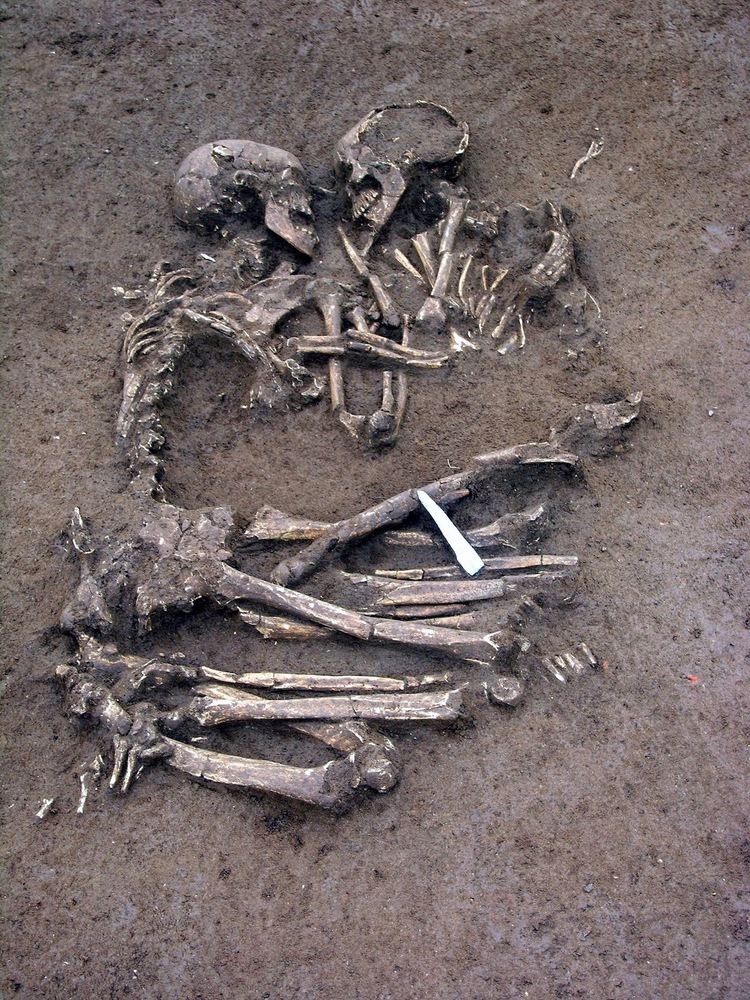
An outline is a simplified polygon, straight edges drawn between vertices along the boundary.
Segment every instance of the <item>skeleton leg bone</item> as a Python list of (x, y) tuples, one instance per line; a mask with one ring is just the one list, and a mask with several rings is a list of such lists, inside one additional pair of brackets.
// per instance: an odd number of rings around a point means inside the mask
[(417, 676), (403, 676), (397, 677), (358, 675), (331, 675), (270, 672), (249, 672), (238, 674), (201, 666), (198, 671), (201, 678), (225, 684), (279, 691), (370, 693), (392, 693), (414, 691), (451, 682), (451, 674), (447, 672)]
[(397, 722), (455, 722), (466, 716), (461, 689), (454, 689), (441, 692), (353, 695), (343, 695), (271, 700), (260, 698), (248, 699), (230, 687), (219, 685), (200, 685), (195, 690), (197, 695), (186, 709), (187, 717), (192, 718), (203, 727), (252, 720), (274, 721), (303, 720), (322, 720), (329, 721), (357, 719)]
[[(339, 522), (296, 555), (279, 563), (272, 573), (272, 580), (285, 585), (293, 585), (311, 574), (332, 552), (404, 519), (419, 508), (417, 490), (411, 489), (398, 494), (351, 518)], [(574, 466), (579, 462), (577, 455), (566, 452), (554, 443), (537, 442), (505, 449), (476, 457), (468, 469), (432, 483), (421, 489), (439, 504), (449, 494), (459, 490), (469, 490), (497, 471), (530, 464), (552, 464)]]
[[(489, 664), (507, 656), (509, 648), (503, 637), (493, 633), (485, 634), (432, 626), (428, 623), (409, 621), (394, 621), (370, 617), (243, 573), (219, 561), (203, 568), (202, 572), (207, 584), (206, 594), (229, 602), (248, 601), (263, 604), (365, 641), (385, 642), (433, 651), (472, 663)], [(439, 597), (434, 601), (405, 600), (392, 603), (440, 603)], [(485, 581), (488, 585), (500, 581)]]
[[(396, 747), (389, 738), (371, 727), (363, 720), (348, 719), (340, 722), (322, 721), (285, 721), (286, 728), (314, 739), (326, 746), (344, 754), (355, 754), (356, 766), (362, 782), (368, 787), (380, 793), (387, 791), (394, 787), (400, 778), (402, 767), (400, 755)], [(234, 689), (234, 697), (252, 701), (261, 700), (258, 695), (240, 689)]]
[(335, 811), (343, 811), (351, 805), (360, 780), (353, 754), (343, 760), (334, 760), (315, 768), (294, 767), (270, 761), (253, 759), (218, 753), (188, 745), (180, 741), (165, 737), (164, 742), (169, 752), (166, 762), (172, 767), (197, 779), (298, 800), (306, 803)]

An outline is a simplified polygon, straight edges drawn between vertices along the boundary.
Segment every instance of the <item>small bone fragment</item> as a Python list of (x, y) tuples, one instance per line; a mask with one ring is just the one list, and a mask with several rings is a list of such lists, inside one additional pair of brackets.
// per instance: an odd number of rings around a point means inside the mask
[(593, 668), (597, 668), (599, 664), (598, 660), (591, 651), (587, 644), (581, 642), (578, 647), (581, 651), (589, 664)]
[(265, 638), (271, 640), (306, 640), (320, 638), (330, 638), (331, 630), (323, 626), (285, 616), (278, 616), (264, 615), (238, 605), (238, 613), (240, 618), (244, 623), (253, 627)]
[[(441, 628), (464, 629), (475, 632), (478, 621), (476, 615), (471, 613), (451, 615), (450, 614), (440, 615), (436, 614), (429, 618), (420, 618), (408, 613), (415, 609), (411, 606), (400, 606), (392, 608), (378, 608), (377, 611), (367, 610), (366, 614), (378, 615), (379, 617), (400, 620), (408, 620), (426, 628)], [(442, 608), (436, 605), (437, 610), (448, 610), (449, 606)]]
[(289, 722), (288, 728), (300, 733), (306, 734), (332, 748), (344, 753), (350, 753), (377, 736), (384, 745), (389, 745), (391, 749), (395, 750), (395, 746), (389, 738), (373, 729), (364, 721), (351, 719), (342, 722), (310, 721)]
[(562, 653), (562, 658), (569, 672), (576, 676), (582, 675), (585, 671), (584, 663), (573, 654), (569, 652)]
[(385, 544), (411, 547), (432, 546), (438, 544), (439, 540), (437, 537), (428, 532), (416, 530), (396, 530), (384, 531), (381, 537)]
[(522, 679), (514, 675), (497, 675), (487, 682), (486, 688), (488, 697), (491, 702), (515, 707), (523, 700), (525, 685)]
[(609, 404), (591, 403), (578, 406), (558, 430), (553, 430), (551, 440), (560, 447), (573, 447), (585, 454), (607, 454), (621, 439), (625, 428), (639, 417), (643, 393), (637, 392)]
[(543, 657), (540, 662), (551, 675), (554, 679), (563, 684), (567, 683), (567, 679), (565, 676), (553, 662), (550, 657)]
[(425, 279), (424, 277), (400, 249), (395, 249), (393, 255), (396, 260), (408, 273), (417, 278), (420, 282), (425, 283)]
[(46, 798), (42, 800), (41, 806), (35, 814), (35, 819), (40, 821), (44, 820), (49, 813), (55, 801), (54, 797), (50, 798)]
[(135, 748), (131, 748), (128, 753), (125, 770), (121, 785), (121, 791), (124, 795), (129, 790), (131, 783), (135, 780), (136, 774), (136, 770), (139, 760), (139, 756), (138, 752)]
[[(475, 615), (469, 613), (456, 615), (439, 616), (426, 620), (420, 620), (422, 624), (448, 628), (459, 629), (475, 630), (477, 625), (477, 619)], [(399, 617), (394, 615), (393, 617)]]
[(109, 782), (110, 789), (114, 789), (119, 781), (128, 752), (127, 741), (118, 734), (113, 737), (113, 749), (114, 753), (113, 762), (113, 766)]
[(417, 676), (388, 677), (384, 676), (352, 675), (329, 675), (271, 672), (260, 672), (236, 674), (204, 667), (200, 671), (202, 678), (228, 684), (233, 684), (256, 688), (284, 691), (306, 691), (382, 693), (406, 692), (451, 682), (452, 675), (447, 672)]
[[(524, 511), (503, 515), (489, 524), (465, 531), (465, 536), (475, 549), (479, 549), (500, 546), (515, 548), (517, 544), (523, 541), (530, 530), (536, 529), (537, 534), (546, 522), (547, 510), (543, 503)], [(383, 533), (382, 538), (387, 544), (409, 546), (433, 546), (439, 544), (439, 540), (433, 535), (427, 532), (417, 531), (392, 530)]]
[(420, 260), (430, 287), (434, 286), (437, 272), (437, 266), (433, 252), (427, 234), (423, 232), (412, 238), (412, 243)]
[(355, 719), (414, 722), (420, 721), (455, 722), (465, 714), (461, 689), (431, 693), (352, 695), (270, 700), (260, 698), (251, 701), (236, 697), (232, 689), (216, 686), (198, 686), (198, 697), (190, 704), (189, 713), (199, 724), (208, 726), (252, 720), (334, 720)]
[(327, 809), (342, 810), (350, 804), (354, 790), (356, 777), (354, 765), (350, 759), (330, 761), (321, 767), (309, 768), (295, 767), (270, 761), (252, 759), (229, 755), (191, 746), (170, 738), (165, 738), (165, 743), (170, 752), (167, 764), (196, 778), (295, 799)]
[(286, 514), (272, 507), (266, 505), (259, 509), (244, 533), (244, 538), (249, 540), (268, 541), (283, 541), (312, 540), (317, 538), (332, 526), (328, 523)]
[(451, 327), (450, 330), (450, 334), (451, 350), (455, 353), (461, 353), (466, 347), (476, 351), (480, 349), (478, 345), (473, 342), (470, 338), (462, 336), (455, 328)]
[(83, 815), (88, 796), (91, 773), (88, 770), (83, 772), (79, 775), (79, 779), (81, 788), (79, 800), (76, 811), (77, 815)]
[(418, 490), (417, 494), (419, 501), (432, 518), (441, 533), (452, 550), (461, 567), (471, 576), (475, 575), (484, 567), (484, 562), (448, 516), (432, 499), (429, 495), (422, 490)]
[(487, 525), (467, 530), (466, 536), (473, 546), (478, 549), (500, 545), (513, 547), (520, 542), (524, 541), (531, 530), (535, 530), (537, 534), (545, 525), (548, 514), (545, 504), (539, 504), (520, 512), (503, 515)]
[(586, 163), (600, 155), (604, 147), (604, 141), (602, 137), (596, 137), (591, 143), (586, 153), (577, 160), (571, 172), (570, 179), (574, 179), (580, 170)]
[(458, 283), (458, 295), (463, 306), (468, 308), (468, 302), (464, 294), (466, 284), (470, 271), (473, 260), (473, 255), (469, 254), (460, 275)]

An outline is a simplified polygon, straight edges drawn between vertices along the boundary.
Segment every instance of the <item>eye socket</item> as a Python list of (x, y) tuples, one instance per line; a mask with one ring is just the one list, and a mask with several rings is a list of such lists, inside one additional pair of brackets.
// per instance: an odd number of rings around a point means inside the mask
[(378, 179), (369, 174), (359, 180), (354, 182), (353, 185), (356, 189), (358, 193), (362, 193), (372, 191), (376, 193), (380, 191), (382, 186)]

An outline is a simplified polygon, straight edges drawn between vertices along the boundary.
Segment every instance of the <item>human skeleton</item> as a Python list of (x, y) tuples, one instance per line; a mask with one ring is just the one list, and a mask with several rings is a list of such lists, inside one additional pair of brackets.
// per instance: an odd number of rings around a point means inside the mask
[[(525, 346), (524, 310), (534, 307), (585, 331), (595, 326), (598, 308), (576, 274), (572, 240), (560, 207), (546, 201), (534, 210), (516, 204), (504, 210), (472, 203), (458, 181), (469, 128), (440, 106), (417, 102), (375, 110), (348, 132), (336, 149), (350, 217), (337, 234), (352, 270), (342, 276), (320, 266), (310, 187), (300, 162), (287, 152), (246, 140), (223, 140), (192, 151), (175, 174), (175, 214), (182, 223), (221, 241), (218, 253), (201, 253), (196, 267), (157, 266), (148, 290), (123, 293), (140, 311), (128, 317), (123, 352), (126, 374), (117, 432), (133, 473), (130, 488), (118, 499), (118, 530), (96, 535), (76, 508), (69, 534), (81, 567), (81, 581), (61, 620), (76, 644), (74, 659), (58, 668), (71, 714), (99, 724), (112, 745), (111, 787), (127, 791), (146, 763), (159, 760), (196, 778), (342, 810), (365, 788), (384, 793), (398, 782), (401, 765), (395, 741), (377, 728), (419, 723), (459, 724), (468, 715), (472, 691), (508, 707), (521, 702), (527, 658), (537, 656), (525, 628), (540, 608), (539, 595), (555, 595), (577, 570), (578, 558), (535, 552), (549, 519), (548, 499), (469, 530), (466, 539), (486, 556), (483, 572), (470, 580), (452, 563), (351, 574), (334, 568), (345, 598), (336, 604), (300, 590), (302, 583), (371, 535), (403, 550), (438, 551), (436, 535), (409, 525), (421, 509), (413, 488), (332, 525), (263, 508), (243, 527), (227, 506), (187, 511), (167, 501), (162, 487), (164, 432), (159, 411), (173, 388), (178, 363), (199, 337), (223, 337), (254, 365), (253, 407), (282, 411), (315, 403), (328, 391), (332, 413), (349, 434), (374, 450), (392, 445), (405, 422), (410, 376), (459, 362), (464, 351), (490, 348), (497, 357)], [(443, 658), (438, 670), (411, 676), (230, 671), (164, 655), (149, 659), (120, 649), (157, 625), (159, 614), (189, 613), (198, 601), (208, 602), (269, 638), (328, 643), (339, 633), (365, 642), (417, 649)], [(581, 405), (550, 438), (477, 456), (466, 469), (422, 487), (440, 506), (450, 509), (493, 478), (532, 468), (545, 480), (579, 466), (581, 456), (611, 449), (639, 412), (640, 395), (610, 403)], [(321, 742), (338, 755), (320, 767), (304, 768), (217, 752), (191, 742), (219, 725), (256, 721), (273, 724)], [(346, 405), (346, 374), (352, 364), (375, 371), (382, 387), (381, 404), (372, 415), (352, 413)], [(239, 547), (304, 542), (264, 579), (236, 568)], [(597, 665), (595, 656), (585, 644), (554, 657), (536, 657), (548, 674), (562, 683)], [(319, 316), (319, 329), (290, 337), (284, 327), (302, 311)], [(102, 768), (99, 756), (81, 775), (83, 792)], [(494, 626), (482, 625), (483, 610), (491, 609)], [(469, 677), (443, 669), (447, 660)]]

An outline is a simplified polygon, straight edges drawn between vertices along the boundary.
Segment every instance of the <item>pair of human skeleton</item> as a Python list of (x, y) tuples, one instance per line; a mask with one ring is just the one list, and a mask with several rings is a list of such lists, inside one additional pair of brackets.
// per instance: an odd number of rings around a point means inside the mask
[[(395, 743), (379, 728), (425, 723), (458, 724), (469, 715), (472, 690), (504, 705), (519, 704), (525, 683), (516, 661), (533, 648), (525, 630), (541, 595), (563, 588), (578, 567), (577, 556), (535, 552), (548, 519), (549, 500), (468, 530), (468, 542), (481, 549), (485, 567), (471, 579), (446, 557), (442, 564), (336, 574), (345, 597), (333, 604), (299, 588), (373, 535), (405, 552), (437, 550), (439, 537), (420, 526), (417, 488), (409, 489), (349, 518), (324, 524), (263, 508), (245, 525), (226, 506), (187, 511), (166, 501), (162, 482), (164, 434), (160, 412), (174, 385), (178, 363), (199, 337), (222, 337), (254, 365), (253, 405), (285, 411), (316, 402), (328, 390), (333, 416), (355, 439), (377, 449), (394, 443), (405, 421), (409, 376), (458, 363), (465, 349), (483, 349), (490, 360), (525, 344), (524, 309), (560, 298), (556, 306), (575, 323), (584, 321), (589, 299), (575, 269), (573, 246), (561, 209), (547, 201), (534, 210), (517, 205), (504, 210), (473, 204), (458, 181), (469, 129), (442, 107), (420, 102), (375, 110), (347, 133), (336, 149), (349, 214), (336, 233), (350, 270), (336, 275), (320, 255), (311, 188), (300, 162), (289, 153), (246, 140), (224, 140), (202, 146), (187, 157), (175, 175), (175, 214), (211, 242), (190, 267), (158, 266), (147, 290), (124, 293), (139, 312), (126, 318), (124, 390), (117, 431), (133, 473), (130, 487), (118, 500), (118, 531), (95, 533), (76, 509), (69, 533), (81, 566), (81, 581), (61, 620), (76, 645), (74, 657), (57, 670), (67, 692), (69, 712), (99, 725), (112, 746), (111, 787), (127, 791), (146, 763), (159, 760), (194, 777), (340, 810), (364, 789), (385, 792), (397, 782), (401, 764)], [(121, 637), (151, 630), (162, 614), (189, 613), (198, 601), (207, 602), (268, 638), (321, 643), (345, 637), (438, 655), (445, 662), (418, 675), (284, 673), (266, 669), (239, 673), (174, 657), (147, 658), (121, 649)], [(477, 456), (461, 471), (420, 488), (447, 510), (472, 497), (479, 485), (532, 467), (548, 480), (579, 468), (581, 456), (615, 447), (640, 408), (639, 395), (613, 403), (580, 406), (551, 438)], [(191, 742), (216, 727), (238, 722), (271, 724), (318, 741), (337, 754), (323, 766), (307, 768), (219, 753)], [(347, 409), (345, 379), (352, 364), (372, 370), (382, 384), (381, 405), (369, 415)], [(279, 562), (268, 580), (236, 568), (240, 548), (283, 543), (306, 543)], [(541, 662), (558, 681), (574, 677), (597, 662), (585, 645)], [(299, 315), (317, 315), (320, 328), (288, 335), (288, 322)], [(488, 607), (498, 625), (485, 627)]]

